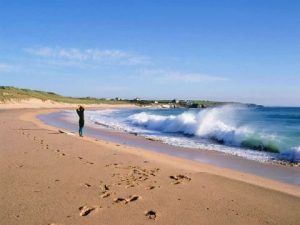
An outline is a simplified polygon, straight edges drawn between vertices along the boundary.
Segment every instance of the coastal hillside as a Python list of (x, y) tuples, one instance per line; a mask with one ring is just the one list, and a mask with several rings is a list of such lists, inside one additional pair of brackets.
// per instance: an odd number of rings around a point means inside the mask
[(128, 103), (128, 101), (122, 100), (117, 101), (109, 99), (102, 99), (90, 97), (79, 98), (69, 97), (62, 96), (56, 93), (36, 90), (26, 89), (22, 89), (14, 87), (8, 86), (0, 86), (0, 103), (19, 102), (24, 100), (28, 100), (35, 99), (43, 101), (50, 101), (62, 103), (77, 104), (116, 104)]
[(226, 102), (221, 102), (201, 100), (175, 100), (177, 99), (169, 100), (144, 100), (139, 98), (131, 99), (122, 99), (118, 97), (110, 99), (90, 97), (83, 97), (79, 98), (63, 96), (53, 92), (44, 91), (18, 88), (10, 86), (0, 86), (0, 104), (11, 103), (17, 103), (32, 100), (36, 100), (44, 102), (48, 101), (57, 103), (76, 104), (83, 104), (87, 105), (96, 104), (133, 104), (143, 106), (148, 106), (150, 105), (165, 108), (176, 108), (180, 107), (193, 108), (203, 108), (216, 106), (226, 104)]

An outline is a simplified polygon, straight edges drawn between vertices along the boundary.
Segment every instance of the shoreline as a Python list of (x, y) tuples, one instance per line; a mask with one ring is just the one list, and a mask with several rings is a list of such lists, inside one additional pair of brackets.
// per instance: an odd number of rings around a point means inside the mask
[[(200, 163), (210, 164), (222, 168), (226, 168), (244, 173), (247, 173), (264, 178), (275, 180), (281, 182), (299, 186), (300, 184), (300, 168), (287, 165), (282, 165), (279, 163), (270, 163), (268, 162), (264, 163), (243, 158), (238, 156), (226, 154), (216, 151), (201, 149), (197, 149), (174, 146), (158, 141), (153, 141), (141, 136), (132, 135), (131, 133), (97, 127), (89, 121), (86, 121), (85, 130), (86, 135), (93, 138), (100, 139), (119, 144), (143, 149), (143, 150), (152, 152), (161, 153), (165, 155), (173, 156), (179, 158)], [(56, 111), (49, 114), (37, 116), (44, 123), (58, 127), (62, 129), (65, 129), (76, 134), (77, 124), (70, 121), (66, 121), (62, 116), (60, 111)]]
[(2, 143), (0, 163), (0, 196), (2, 200), (0, 204), (4, 210), (0, 211), (0, 220), (6, 224), (24, 225), (47, 224), (79, 225), (84, 224), (159, 224), (164, 225), (187, 224), (191, 225), (208, 224), (298, 224), (300, 217), (298, 210), (300, 203), (300, 187), (283, 183), (240, 172), (203, 163), (199, 163), (137, 148), (89, 137), (80, 137), (73, 135), (68, 135), (58, 132), (58, 128), (45, 124), (35, 117), (39, 114), (57, 111), (59, 109), (32, 109), (30, 110), (6, 110), (0, 111), (0, 122), (3, 127), (0, 131)]
[[(287, 193), (300, 197), (300, 189), (299, 185), (291, 184), (260, 176), (253, 174), (240, 171), (233, 169), (228, 168), (214, 165), (210, 162), (193, 161), (193, 160), (182, 158), (166, 154), (160, 152), (148, 151), (143, 148), (139, 146), (133, 146), (127, 145), (122, 142), (115, 142), (115, 139), (109, 140), (102, 140), (94, 137), (86, 136), (83, 138), (87, 141), (94, 143), (99, 144), (99, 142), (104, 142), (110, 145), (114, 145), (119, 147), (126, 147), (126, 151), (124, 148), (120, 149), (125, 152), (130, 154), (147, 155), (147, 157), (155, 158), (155, 159), (159, 158), (160, 162), (173, 164), (170, 162), (176, 161), (176, 166), (178, 166), (178, 163), (182, 163), (181, 167), (192, 169), (196, 171), (198, 170), (198, 167), (206, 166), (211, 169), (205, 172), (211, 172), (216, 175), (227, 177), (231, 179), (236, 179), (240, 181), (259, 186), (272, 189), (279, 184), (283, 185), (284, 188), (274, 189), (275, 190), (285, 192), (285, 186), (291, 188), (292, 191)], [(62, 109), (50, 109), (52, 110), (40, 111), (40, 110), (28, 117), (26, 115), (24, 119), (30, 119), (28, 120), (35, 123), (39, 126), (56, 131), (61, 128), (45, 123), (38, 118), (38, 116), (55, 112), (58, 112)], [(245, 159), (241, 161), (253, 163), (252, 161)], [(72, 137), (82, 139), (76, 135), (77, 133)], [(229, 157), (240, 159), (240, 157), (234, 156)], [(277, 167), (282, 167), (282, 165), (273, 165)], [(147, 141), (144, 137), (139, 137), (142, 139)], [(268, 182), (272, 182), (272, 185), (267, 184)], [(255, 162), (258, 164), (263, 164), (259, 162)], [(108, 135), (112, 135), (112, 133), (108, 133)], [(121, 136), (122, 139), (125, 136)], [(271, 163), (269, 166), (273, 166)], [(151, 143), (153, 141), (148, 141)]]

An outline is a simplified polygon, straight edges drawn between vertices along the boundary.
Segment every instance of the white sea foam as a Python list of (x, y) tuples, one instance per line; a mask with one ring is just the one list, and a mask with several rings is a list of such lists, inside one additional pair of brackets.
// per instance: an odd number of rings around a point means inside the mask
[[(226, 106), (195, 111), (186, 111), (177, 115), (158, 113), (154, 110), (147, 110), (136, 113), (132, 111), (124, 116), (120, 110), (111, 110), (87, 111), (87, 116), (91, 122), (111, 128), (131, 132), (135, 132), (143, 136), (159, 138), (162, 142), (173, 145), (191, 148), (198, 148), (223, 152), (258, 161), (267, 161), (276, 157), (273, 153), (252, 150), (248, 148), (242, 147), (243, 143), (255, 140), (263, 146), (270, 144), (275, 145), (280, 144), (280, 138), (275, 134), (261, 130), (247, 124), (240, 123), (239, 119), (241, 110), (248, 110), (242, 107), (226, 105)], [(300, 161), (300, 147), (294, 148), (287, 151), (283, 151), (280, 155), (285, 159), (292, 161)]]
[[(199, 112), (185, 112), (177, 116), (172, 115), (168, 116), (156, 115), (144, 112), (132, 115), (128, 119), (133, 125), (142, 126), (148, 129), (171, 133), (180, 133), (188, 135), (193, 135), (197, 137), (214, 139), (227, 145), (240, 146), (242, 142), (252, 137), (257, 137), (257, 132), (255, 129), (245, 125), (237, 125), (238, 111), (242, 109), (241, 107), (233, 106), (226, 106), (202, 110)], [(258, 137), (262, 142), (267, 141), (272, 141), (276, 139), (276, 136), (260, 132)]]

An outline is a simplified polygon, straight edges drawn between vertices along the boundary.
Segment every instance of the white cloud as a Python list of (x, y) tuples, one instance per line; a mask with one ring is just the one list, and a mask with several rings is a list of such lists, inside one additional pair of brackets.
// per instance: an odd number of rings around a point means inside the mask
[(223, 77), (210, 75), (198, 73), (191, 73), (175, 71), (161, 70), (145, 70), (141, 71), (141, 74), (150, 78), (163, 81), (174, 82), (200, 82), (198, 83), (205, 82), (210, 82), (225, 81), (228, 79)]
[(131, 65), (148, 64), (149, 60), (147, 57), (140, 55), (127, 52), (120, 50), (113, 49), (109, 50), (101, 50), (96, 48), (90, 49), (66, 48), (39, 47), (34, 48), (28, 48), (24, 49), (24, 51), (34, 56), (42, 57), (47, 59), (63, 61), (71, 62), (96, 63), (107, 63), (112, 64)]

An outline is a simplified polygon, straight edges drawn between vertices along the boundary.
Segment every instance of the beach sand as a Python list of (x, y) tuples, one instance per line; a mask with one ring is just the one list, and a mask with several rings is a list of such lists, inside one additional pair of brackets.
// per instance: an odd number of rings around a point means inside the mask
[(119, 224), (137, 225), (146, 224), (180, 225), (221, 224), (299, 224), (300, 218), (299, 210), (300, 206), (300, 186), (294, 186), (231, 170), (194, 162), (123, 145), (87, 137), (79, 137), (58, 132), (58, 129), (43, 124), (35, 118), (36, 114), (50, 112), (51, 110), (16, 109), (0, 111), (0, 139), (1, 143), (0, 152), (0, 225), (38, 225)]

